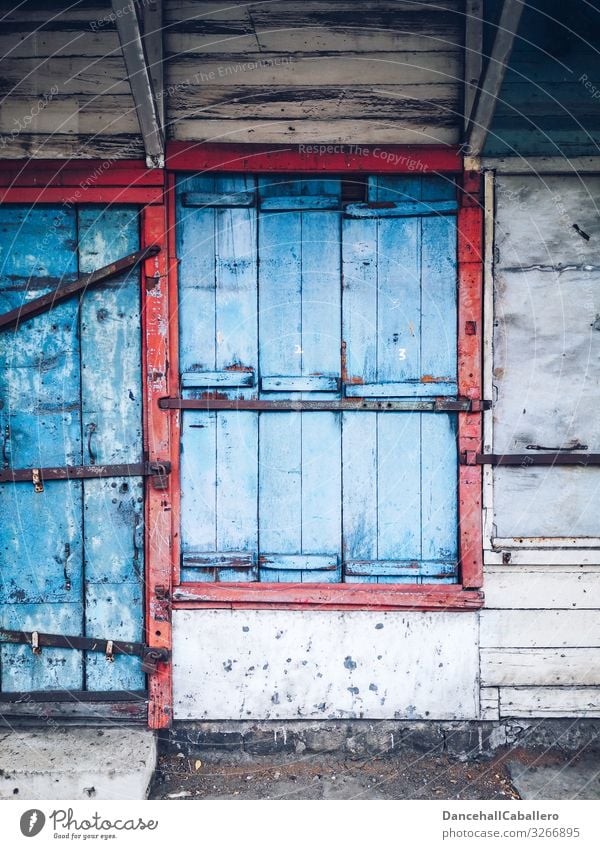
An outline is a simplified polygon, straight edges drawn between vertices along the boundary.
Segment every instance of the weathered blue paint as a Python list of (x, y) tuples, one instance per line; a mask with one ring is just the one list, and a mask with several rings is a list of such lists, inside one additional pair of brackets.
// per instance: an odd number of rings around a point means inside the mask
[[(14, 332), (0, 334), (0, 420), (5, 464), (18, 468), (69, 464), (138, 462), (142, 455), (141, 416), (139, 273), (83, 295), (80, 309), (75, 298), (35, 318)], [(42, 493), (36, 493), (30, 483), (0, 485), (2, 524), (0, 528), (0, 622), (6, 628), (116, 638), (140, 639), (142, 635), (143, 532), (142, 525), (143, 492), (141, 479), (128, 478), (111, 480), (46, 482)], [(138, 248), (137, 214), (126, 208), (88, 208), (6, 206), (0, 210), (0, 308), (14, 307)], [(107, 690), (144, 687), (139, 660), (119, 659), (115, 664), (94, 660), (96, 672), (91, 677), (80, 651), (57, 649), (44, 650), (37, 657), (25, 646), (1, 646), (2, 691), (83, 688)], [(102, 593), (109, 585), (116, 588), (109, 601), (105, 599), (101, 615), (93, 614), (95, 587)], [(118, 624), (127, 617), (128, 627)], [(127, 599), (130, 587), (136, 591)]]
[[(233, 398), (287, 399), (357, 397), (416, 398), (456, 394), (456, 218), (456, 187), (444, 177), (410, 176), (368, 179), (368, 202), (395, 203), (402, 214), (390, 217), (388, 208), (351, 219), (341, 211), (341, 181), (268, 177), (188, 177), (179, 180), (178, 196), (189, 192), (258, 191), (258, 209), (189, 209), (179, 202), (178, 243), (180, 254), (182, 384), (194, 398), (216, 390)], [(457, 580), (457, 472), (455, 423), (452, 416), (423, 413), (207, 412), (185, 411), (182, 426), (182, 580), (412, 583)], [(222, 374), (245, 375), (212, 382), (215, 368)]]

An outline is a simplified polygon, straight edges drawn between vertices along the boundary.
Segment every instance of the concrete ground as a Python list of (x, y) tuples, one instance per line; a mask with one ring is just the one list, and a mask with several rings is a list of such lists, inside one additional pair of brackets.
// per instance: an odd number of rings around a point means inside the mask
[(151, 799), (341, 799), (345, 800), (374, 799), (388, 800), (411, 799), (478, 799), (501, 800), (541, 798), (600, 798), (600, 755), (569, 756), (562, 754), (521, 749), (510, 749), (490, 760), (462, 762), (444, 755), (429, 755), (414, 751), (405, 751), (393, 755), (350, 758), (329, 754), (294, 755), (290, 754), (275, 754), (254, 758), (246, 754), (207, 759), (181, 754), (161, 755), (151, 792)]

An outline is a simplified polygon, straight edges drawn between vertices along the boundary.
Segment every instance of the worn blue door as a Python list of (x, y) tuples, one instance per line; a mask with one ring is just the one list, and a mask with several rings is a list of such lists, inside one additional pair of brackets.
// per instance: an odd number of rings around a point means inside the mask
[[(256, 400), (255, 410), (184, 410), (182, 421), (182, 581), (452, 582), (457, 580), (457, 465), (456, 420), (452, 413), (394, 411), (394, 401), (456, 395), (456, 192), (454, 184), (435, 176), (368, 178), (363, 201), (348, 201), (340, 179), (228, 176), (188, 176), (178, 180), (177, 242), (180, 265), (180, 353), (182, 393), (187, 398)], [(359, 398), (380, 402), (380, 411), (341, 411), (334, 402)], [(311, 409), (311, 401), (330, 401), (332, 409)], [(285, 411), (276, 410), (277, 402), (287, 402)]]
[[(140, 290), (137, 270), (57, 306), (11, 330), (0, 332), (0, 433), (4, 469), (21, 469), (88, 464), (124, 464), (140, 462), (142, 450)], [(0, 628), (141, 642), (143, 626), (143, 482), (138, 476), (89, 480), (46, 481), (39, 493), (30, 482), (0, 483)], [(5, 312), (139, 249), (138, 213), (133, 207), (12, 206), (0, 206), (0, 312)], [(111, 662), (103, 653), (47, 647), (36, 655), (28, 645), (0, 645), (2, 692), (53, 690), (115, 691), (144, 689), (140, 658), (120, 656)]]

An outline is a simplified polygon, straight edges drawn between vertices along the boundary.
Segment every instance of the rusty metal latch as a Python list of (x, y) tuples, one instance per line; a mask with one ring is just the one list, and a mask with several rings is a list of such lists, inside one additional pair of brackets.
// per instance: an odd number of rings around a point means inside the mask
[(191, 399), (176, 397), (164, 397), (159, 400), (159, 408), (165, 410), (171, 409), (212, 411), (217, 410), (279, 412), (344, 412), (432, 412), (436, 413), (459, 412), (480, 412), (491, 408), (491, 401), (462, 397), (440, 397), (422, 400), (404, 399), (382, 400), (355, 398), (324, 400), (316, 400), (284, 399), (280, 400), (207, 398)]
[(168, 488), (168, 479), (171, 469), (170, 461), (160, 461), (113, 465), (87, 465), (25, 469), (0, 469), (0, 483), (33, 482), (35, 492), (40, 493), (44, 490), (44, 481), (55, 480), (76, 480), (118, 477), (149, 477), (152, 485), (155, 489), (162, 490)]
[(33, 653), (37, 655), (41, 654), (43, 648), (63, 648), (104, 653), (107, 661), (112, 662), (117, 655), (134, 656), (140, 657), (142, 661), (142, 671), (148, 675), (157, 671), (158, 664), (168, 662), (170, 658), (170, 652), (167, 648), (159, 647), (154, 647), (141, 643), (117, 640), (107, 640), (88, 637), (41, 633), (37, 631), (30, 632), (0, 629), (0, 643), (4, 643), (30, 645)]

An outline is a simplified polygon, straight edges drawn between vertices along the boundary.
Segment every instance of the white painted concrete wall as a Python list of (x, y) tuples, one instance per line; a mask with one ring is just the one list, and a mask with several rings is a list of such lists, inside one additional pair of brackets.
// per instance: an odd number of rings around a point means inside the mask
[(478, 614), (460, 612), (400, 613), (308, 611), (184, 610), (174, 612), (174, 719), (331, 719), (335, 718), (472, 719), (478, 718)]

